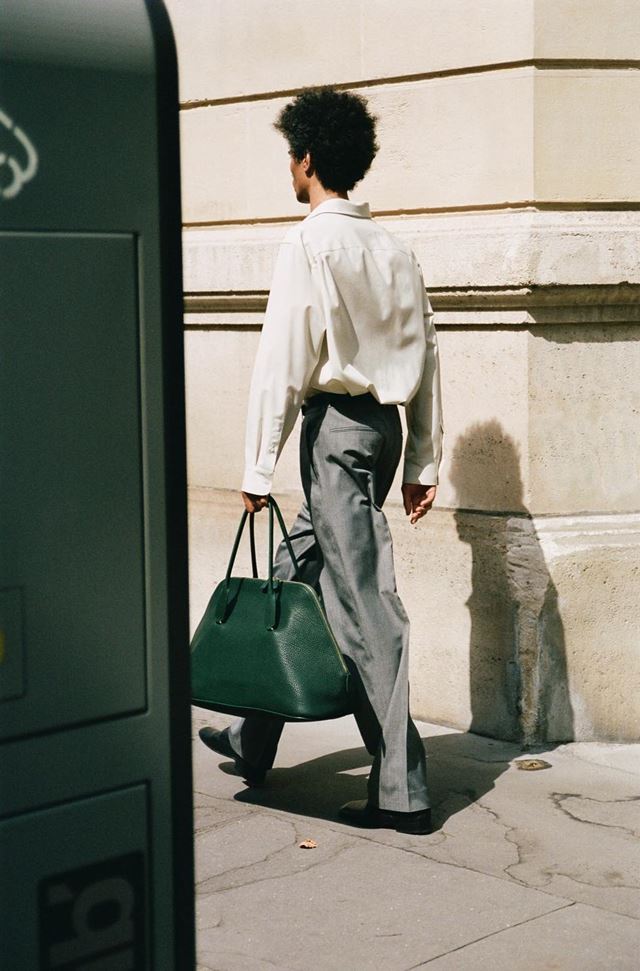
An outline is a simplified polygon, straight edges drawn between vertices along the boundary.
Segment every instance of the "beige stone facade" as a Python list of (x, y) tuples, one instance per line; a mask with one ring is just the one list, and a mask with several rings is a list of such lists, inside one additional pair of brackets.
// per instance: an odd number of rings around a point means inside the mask
[[(379, 117), (380, 154), (352, 198), (369, 201), (375, 216), (411, 243), (421, 262), (434, 307), (442, 352), (446, 441), (438, 506), (417, 529), (405, 522), (396, 488), (387, 508), (394, 534), (399, 586), (412, 620), (412, 709), (418, 717), (501, 737), (525, 740), (640, 738), (640, 54), (640, 5), (633, 0), (332, 0), (309, 6), (286, 0), (168, 0), (180, 61), (189, 462), (194, 623), (223, 568), (238, 516), (245, 412), (250, 372), (277, 247), (288, 224), (306, 214), (291, 192), (286, 143), (270, 126), (279, 108), (304, 84), (332, 83), (363, 92)], [(300, 498), (294, 432), (277, 470), (274, 491), (292, 517)]]

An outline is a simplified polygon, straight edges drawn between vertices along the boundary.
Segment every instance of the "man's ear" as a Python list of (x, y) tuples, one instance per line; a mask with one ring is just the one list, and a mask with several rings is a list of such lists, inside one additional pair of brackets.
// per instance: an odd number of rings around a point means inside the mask
[(310, 152), (307, 151), (302, 161), (303, 161), (305, 175), (309, 177), (314, 174), (314, 167), (312, 158)]

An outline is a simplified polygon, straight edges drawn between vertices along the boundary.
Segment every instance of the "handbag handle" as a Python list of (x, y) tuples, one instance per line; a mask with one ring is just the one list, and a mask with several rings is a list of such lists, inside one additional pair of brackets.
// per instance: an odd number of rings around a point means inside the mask
[(268, 496), (269, 512), (269, 576), (272, 577), (273, 565), (273, 513), (275, 513), (288, 552), (294, 568), (294, 578), (299, 581), (301, 577), (299, 565), (290, 540), (281, 512), (277, 503), (273, 496)]
[(268, 597), (265, 614), (266, 626), (268, 630), (277, 630), (278, 620), (279, 594), (282, 582), (273, 576), (274, 516), (274, 511), (281, 530), (285, 544), (294, 568), (294, 578), (301, 580), (299, 566), (278, 505), (273, 496), (268, 496), (269, 512), (269, 537), (268, 576), (267, 585)]
[[(268, 578), (265, 585), (268, 596), (266, 608), (266, 629), (274, 630), (277, 626), (280, 581), (273, 576), (273, 557), (274, 510), (288, 552), (294, 568), (294, 579), (301, 580), (299, 566), (279, 507), (273, 496), (268, 496), (269, 511), (268, 550)], [(255, 538), (254, 514), (245, 509), (242, 514), (232, 549), (224, 581), (224, 593), (219, 602), (215, 619), (217, 623), (223, 624), (227, 616), (229, 593), (231, 575), (247, 518), (249, 517), (250, 548), (251, 552), (252, 574), (254, 579), (258, 577)]]

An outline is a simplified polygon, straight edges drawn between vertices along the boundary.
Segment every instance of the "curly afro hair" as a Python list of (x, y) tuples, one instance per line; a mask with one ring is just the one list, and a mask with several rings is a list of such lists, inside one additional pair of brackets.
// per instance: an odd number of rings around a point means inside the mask
[(292, 156), (300, 162), (309, 151), (318, 178), (326, 189), (342, 193), (351, 190), (366, 174), (379, 147), (375, 135), (377, 118), (369, 112), (366, 100), (359, 95), (325, 86), (303, 89), (279, 114), (274, 126), (287, 140)]

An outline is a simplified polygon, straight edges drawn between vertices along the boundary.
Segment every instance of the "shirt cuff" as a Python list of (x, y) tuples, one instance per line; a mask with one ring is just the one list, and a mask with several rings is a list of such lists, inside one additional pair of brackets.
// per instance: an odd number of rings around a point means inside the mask
[(243, 479), (241, 489), (244, 492), (255, 495), (265, 495), (270, 494), (272, 487), (272, 481), (271, 477), (266, 476), (253, 469), (251, 470), (246, 470)]
[(424, 485), (438, 485), (438, 470), (436, 464), (432, 463), (424, 467), (422, 467), (409, 463), (405, 463), (403, 473), (403, 483), (418, 483)]

